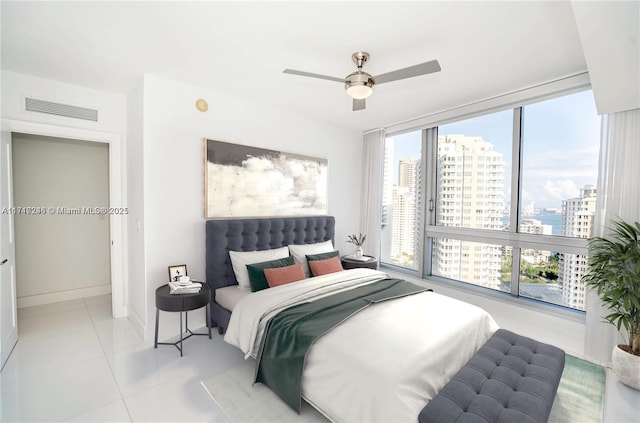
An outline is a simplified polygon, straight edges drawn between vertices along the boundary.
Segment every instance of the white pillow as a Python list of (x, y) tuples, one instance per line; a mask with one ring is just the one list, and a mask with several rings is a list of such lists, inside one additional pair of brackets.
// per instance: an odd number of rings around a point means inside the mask
[(319, 254), (334, 251), (334, 248), (331, 240), (314, 244), (294, 245), (289, 245), (289, 252), (296, 262), (301, 263), (306, 276), (310, 278), (311, 274), (307, 261), (306, 256), (307, 255)]
[(286, 246), (280, 248), (268, 250), (254, 251), (245, 252), (229, 251), (229, 253), (236, 279), (241, 290), (251, 290), (248, 272), (246, 265), (279, 259), (289, 257), (289, 250)]

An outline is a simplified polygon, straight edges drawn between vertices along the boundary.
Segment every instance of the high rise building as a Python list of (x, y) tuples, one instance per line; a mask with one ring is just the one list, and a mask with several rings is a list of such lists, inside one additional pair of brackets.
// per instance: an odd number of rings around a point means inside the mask
[(418, 158), (406, 158), (399, 161), (398, 186), (407, 187), (415, 195), (418, 188), (418, 176), (420, 172), (420, 168), (419, 170), (421, 160)]
[(392, 202), (393, 192), (393, 175), (391, 171), (393, 167), (394, 147), (394, 142), (393, 138), (387, 138), (385, 142), (385, 149), (383, 167), (383, 186), (382, 199), (381, 222), (383, 228), (388, 225), (390, 225), (391, 213), (393, 201)]
[(415, 267), (415, 253), (419, 250), (417, 244), (418, 237), (416, 233), (418, 229), (420, 201), (421, 160), (417, 158), (405, 158), (398, 161), (398, 185), (394, 186), (392, 192), (392, 204), (391, 223), (392, 227), (391, 256), (396, 264), (410, 267)]
[[(504, 165), (502, 154), (493, 150), (493, 145), (479, 137), (471, 137), (455, 134), (438, 136), (438, 172), (439, 188), (437, 200), (437, 225), (498, 230), (503, 229), (501, 213), (504, 209)], [(496, 289), (500, 286), (501, 246), (496, 245), (444, 239), (436, 239), (434, 243), (433, 258), (433, 271), (438, 275)]]
[[(592, 235), (596, 204), (596, 187), (587, 184), (580, 192), (580, 197), (564, 200), (562, 204), (563, 218), (563, 235), (571, 237), (588, 238)], [(587, 261), (587, 256), (576, 254), (560, 254), (558, 271), (562, 294), (563, 305), (581, 310), (585, 310), (585, 302), (586, 292), (582, 277), (586, 273)]]
[[(519, 232), (523, 233), (543, 235), (552, 235), (552, 225), (543, 224), (539, 219), (523, 219), (520, 223)], [(524, 248), (521, 252), (521, 259), (531, 264), (536, 264), (548, 262), (552, 252), (545, 250), (539, 250), (531, 248)]]
[(397, 258), (402, 255), (413, 257), (415, 249), (415, 238), (414, 233), (415, 223), (415, 198), (408, 187), (404, 186), (393, 186), (393, 217), (392, 215), (393, 226), (391, 248), (391, 256)]
[(394, 183), (392, 170), (394, 166), (394, 138), (386, 138), (385, 143), (385, 152), (383, 162), (383, 178), (382, 197), (381, 218), (381, 240), (380, 249), (381, 261), (394, 263), (391, 252), (393, 233), (393, 195)]

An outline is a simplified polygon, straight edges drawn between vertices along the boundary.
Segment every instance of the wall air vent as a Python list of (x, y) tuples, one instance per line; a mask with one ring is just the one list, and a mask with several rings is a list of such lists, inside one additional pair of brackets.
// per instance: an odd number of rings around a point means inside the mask
[(25, 101), (26, 111), (29, 111), (48, 114), (92, 121), (97, 122), (98, 120), (98, 111), (93, 109), (84, 108), (75, 106), (46, 101), (39, 100), (31, 98), (26, 98)]

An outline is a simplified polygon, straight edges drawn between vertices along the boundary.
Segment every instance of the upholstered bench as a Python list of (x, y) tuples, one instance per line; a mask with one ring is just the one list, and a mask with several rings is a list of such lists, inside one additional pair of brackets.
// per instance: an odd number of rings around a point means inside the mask
[(563, 350), (505, 330), (499, 329), (484, 345), (421, 411), (418, 418), (420, 423), (445, 423), (450, 422), (479, 423), (496, 422), (540, 423), (547, 422), (554, 401), (565, 363), (565, 354)]

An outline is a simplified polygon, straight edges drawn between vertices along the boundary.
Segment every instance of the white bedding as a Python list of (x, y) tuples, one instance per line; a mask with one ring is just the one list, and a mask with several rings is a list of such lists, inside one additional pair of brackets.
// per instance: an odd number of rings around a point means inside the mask
[(252, 294), (251, 291), (239, 289), (238, 285), (233, 285), (215, 289), (214, 293), (215, 301), (221, 306), (227, 310), (233, 311), (236, 305), (244, 298)]
[[(485, 342), (498, 327), (490, 315), (478, 307), (431, 292), (425, 292), (372, 305), (358, 313), (317, 340), (309, 351), (305, 365), (302, 382), (302, 396), (331, 420), (338, 422), (415, 422), (420, 411), (424, 406)], [(385, 273), (369, 269), (353, 269), (257, 292), (245, 298), (235, 307), (224, 339), (242, 350), (246, 355), (255, 357), (265, 325), (269, 318), (285, 308), (300, 301), (311, 301), (334, 292), (370, 283), (388, 277)]]

